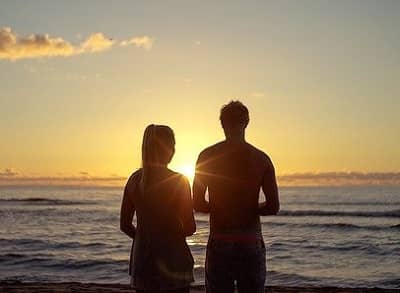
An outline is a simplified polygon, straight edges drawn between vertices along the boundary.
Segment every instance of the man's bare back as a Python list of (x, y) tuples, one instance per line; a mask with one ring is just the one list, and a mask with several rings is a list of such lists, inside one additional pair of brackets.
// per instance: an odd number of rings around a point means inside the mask
[[(216, 144), (206, 149), (200, 154), (196, 167), (196, 179), (194, 183), (194, 194), (195, 210), (206, 212), (210, 212), (210, 231), (216, 233), (255, 233), (261, 233), (259, 215), (273, 214), (273, 208), (271, 209), (277, 190), (274, 168), (271, 161), (267, 155), (250, 144), (244, 141), (231, 141), (227, 140)], [(259, 195), (261, 187), (266, 195), (272, 195), (268, 199), (268, 204), (264, 203), (259, 206)], [(209, 199), (209, 203), (205, 202), (204, 195), (206, 186), (208, 189)]]

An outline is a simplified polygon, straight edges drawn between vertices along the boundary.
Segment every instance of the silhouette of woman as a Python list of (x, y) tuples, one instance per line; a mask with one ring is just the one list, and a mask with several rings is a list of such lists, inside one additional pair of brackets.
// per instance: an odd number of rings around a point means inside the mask
[[(175, 140), (173, 130), (167, 126), (151, 124), (147, 127), (144, 133), (142, 148), (142, 168), (133, 173), (126, 184), (121, 207), (120, 225), (123, 232), (133, 239), (130, 262), (129, 273), (131, 277), (131, 285), (139, 292), (189, 292), (189, 284), (194, 281), (193, 276), (193, 258), (184, 238), (193, 234), (196, 228), (193, 213), (190, 185), (187, 179), (182, 175), (167, 168), (175, 152)], [(137, 227), (131, 224), (136, 211)]]

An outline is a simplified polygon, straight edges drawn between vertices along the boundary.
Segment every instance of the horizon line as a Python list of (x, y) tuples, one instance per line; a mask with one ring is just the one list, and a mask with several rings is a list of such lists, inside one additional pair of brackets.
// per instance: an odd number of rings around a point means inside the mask
[[(327, 172), (299, 172), (277, 175), (277, 179), (279, 187), (302, 186), (306, 187), (313, 186), (383, 186), (385, 185), (396, 186), (400, 185), (400, 171), (394, 172), (371, 172), (349, 171), (331, 171)], [(0, 172), (0, 187), (35, 186), (86, 187), (123, 187), (129, 176), (112, 175), (110, 176), (91, 176), (87, 173), (82, 174), (74, 176), (33, 176), (21, 175), (7, 168), (4, 172)]]

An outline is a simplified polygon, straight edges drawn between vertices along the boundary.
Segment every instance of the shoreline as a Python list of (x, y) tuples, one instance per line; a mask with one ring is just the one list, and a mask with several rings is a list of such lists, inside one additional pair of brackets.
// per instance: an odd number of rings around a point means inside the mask
[[(36, 282), (0, 281), (0, 292), (39, 292), (43, 293), (52, 292), (60, 293), (69, 292), (88, 292), (86, 293), (99, 292), (112, 293), (117, 292), (121, 293), (128, 292), (136, 292), (128, 285), (118, 284), (66, 282), (58, 283)], [(334, 293), (359, 292), (383, 292), (388, 293), (400, 291), (397, 289), (369, 288), (350, 288), (328, 287), (319, 287), (305, 286), (301, 287), (279, 286), (267, 286), (266, 288), (267, 292), (280, 293), (292, 293), (296, 292), (313, 293), (331, 292)], [(204, 285), (192, 285), (190, 292), (205, 292)]]

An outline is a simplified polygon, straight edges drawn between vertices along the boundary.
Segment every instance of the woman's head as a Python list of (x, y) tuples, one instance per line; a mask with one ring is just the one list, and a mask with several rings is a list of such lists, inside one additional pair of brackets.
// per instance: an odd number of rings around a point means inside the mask
[(142, 164), (144, 168), (149, 167), (153, 167), (166, 166), (171, 160), (174, 154), (175, 150), (175, 139), (173, 131), (170, 127), (163, 125), (156, 125), (152, 124), (147, 126), (144, 133), (142, 147)]

